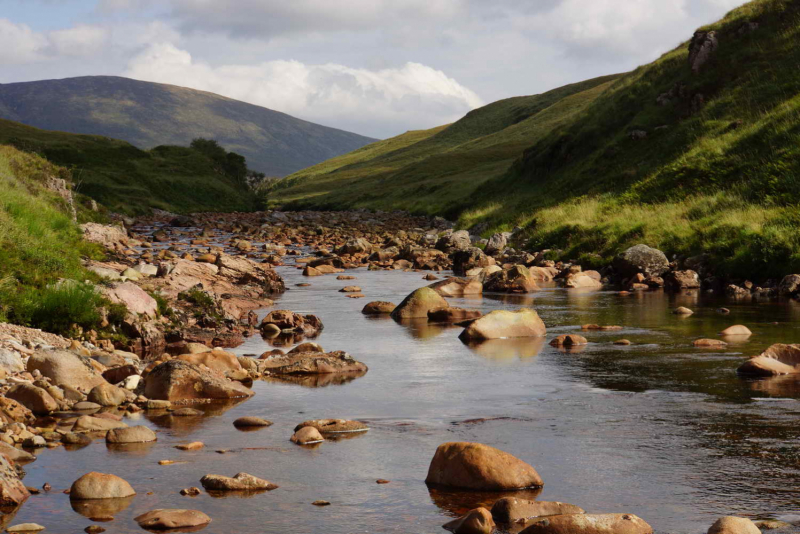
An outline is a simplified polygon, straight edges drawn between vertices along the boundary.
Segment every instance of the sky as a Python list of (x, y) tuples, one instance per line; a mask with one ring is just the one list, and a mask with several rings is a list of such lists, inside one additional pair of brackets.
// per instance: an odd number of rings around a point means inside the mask
[(313, 122), (379, 138), (453, 122), (474, 108), (508, 97), (535, 94), (573, 82), (632, 69), (653, 60), (691, 37), (695, 29), (718, 19), (744, 0), (0, 0), (0, 83), (94, 75), (114, 75), (205, 90), (286, 113)]

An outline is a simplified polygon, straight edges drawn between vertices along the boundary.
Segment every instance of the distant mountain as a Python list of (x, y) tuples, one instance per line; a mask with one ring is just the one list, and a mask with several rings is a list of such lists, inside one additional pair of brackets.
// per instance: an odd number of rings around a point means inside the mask
[(73, 133), (99, 135), (125, 140), (142, 149), (163, 145), (187, 145), (194, 137), (215, 138), (225, 149), (244, 155), (250, 168), (274, 176), (283, 176), (367, 145), (375, 139), (297, 119), (286, 114), (202, 91), (170, 85), (139, 81), (121, 77), (89, 76), (84, 77), (6, 84), (0, 84), (0, 117), (39, 128)]

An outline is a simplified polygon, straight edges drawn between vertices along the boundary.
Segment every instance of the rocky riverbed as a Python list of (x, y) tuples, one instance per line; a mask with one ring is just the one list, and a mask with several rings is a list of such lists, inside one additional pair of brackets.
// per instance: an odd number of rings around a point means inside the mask
[[(448, 222), (394, 214), (266, 213), (156, 218), (138, 221), (128, 229), (88, 226), (86, 236), (109, 247), (109, 261), (88, 265), (107, 280), (98, 287), (131, 311), (119, 338), (101, 339), (86, 331), (78, 342), (4, 325), (0, 330), (5, 371), (2, 438), (9, 460), (3, 480), (8, 507), (5, 526), (36, 522), (51, 532), (132, 532), (178, 526), (210, 532), (236, 531), (437, 532), (446, 523), (455, 532), (650, 532), (704, 532), (722, 515), (774, 521), (778, 531), (794, 532), (796, 437), (794, 419), (800, 408), (793, 347), (773, 344), (797, 342), (795, 302), (777, 295), (791, 283), (751, 285), (747, 299), (645, 246), (630, 251), (602, 273), (547, 260), (545, 254), (510, 250), (506, 234), (485, 241), (448, 229)], [(714, 532), (754, 532), (750, 522), (725, 520)], [(28, 473), (20, 482), (14, 462)]]

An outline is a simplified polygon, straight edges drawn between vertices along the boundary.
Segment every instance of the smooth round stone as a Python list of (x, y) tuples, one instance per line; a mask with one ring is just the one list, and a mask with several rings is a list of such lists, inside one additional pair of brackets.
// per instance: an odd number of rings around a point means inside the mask
[(233, 425), (238, 428), (246, 428), (267, 427), (272, 425), (272, 422), (258, 417), (252, 416), (244, 416), (237, 419), (233, 422)]

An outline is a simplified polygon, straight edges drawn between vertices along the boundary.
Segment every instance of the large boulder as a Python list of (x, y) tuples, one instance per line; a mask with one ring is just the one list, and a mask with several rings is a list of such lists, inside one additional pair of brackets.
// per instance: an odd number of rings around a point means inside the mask
[(259, 286), (263, 293), (280, 293), (285, 291), (285, 283), (278, 273), (272, 269), (270, 265), (266, 263), (257, 263), (242, 256), (232, 256), (225, 254), (220, 254), (217, 258), (216, 263), (219, 275), (230, 280), (233, 283), (238, 285), (251, 284)]
[(29, 425), (34, 423), (35, 417), (30, 410), (15, 400), (0, 396), (0, 422), (7, 424), (10, 423), (24, 423)]
[(241, 370), (242, 366), (235, 355), (219, 349), (213, 349), (215, 350), (198, 353), (186, 354), (176, 357), (180, 360), (188, 362), (198, 366), (203, 365), (209, 368), (224, 374), (228, 372)]
[(503, 310), (496, 310), (475, 320), (467, 326), (460, 336), (462, 340), (468, 341), (506, 338), (539, 337), (546, 335), (546, 327), (535, 310), (524, 308), (514, 312)]
[(506, 249), (508, 243), (507, 234), (501, 233), (494, 233), (489, 239), (486, 245), (485, 249), (485, 253), (492, 256), (502, 252)]
[(104, 225), (97, 223), (86, 223), (79, 226), (83, 232), (83, 239), (88, 242), (102, 245), (107, 248), (112, 249), (118, 249), (128, 245), (128, 238), (126, 230), (122, 226), (110, 225)]
[(528, 268), (522, 265), (515, 265), (509, 269), (498, 271), (490, 275), (486, 280), (484, 286), (485, 291), (490, 292), (513, 293), (528, 293), (538, 289), (536, 281)]
[(544, 482), (534, 468), (511, 454), (483, 444), (462, 442), (450, 442), (439, 446), (431, 462), (426, 480), (427, 485), (431, 485), (482, 491), (504, 491), (543, 486)]
[(760, 534), (761, 532), (751, 519), (741, 517), (731, 516), (726, 516), (717, 520), (709, 529), (707, 534)]
[(106, 382), (102, 375), (92, 363), (91, 359), (63, 350), (54, 350), (50, 351), (36, 351), (29, 359), (27, 363), (27, 371), (31, 372), (38, 371), (45, 377), (50, 378), (53, 383), (58, 386), (67, 385), (86, 392), (90, 391), (93, 387)]
[(488, 256), (480, 249), (476, 247), (471, 247), (466, 249), (458, 251), (453, 254), (453, 264), (452, 268), (455, 274), (459, 276), (464, 276), (469, 271), (476, 268), (483, 268), (495, 265), (495, 261), (493, 257)]
[(130, 497), (136, 494), (136, 493), (128, 482), (121, 478), (115, 475), (96, 472), (91, 472), (82, 476), (72, 484), (69, 495), (71, 500), (105, 499)]
[(646, 276), (660, 277), (669, 270), (669, 262), (665, 254), (658, 250), (643, 244), (639, 244), (628, 249), (614, 259), (613, 265), (616, 271), (623, 277), (628, 278), (640, 273)]
[(640, 518), (632, 514), (564, 514), (544, 517), (524, 529), (521, 534), (652, 534), (653, 528)]
[(57, 410), (59, 407), (57, 401), (44, 389), (28, 383), (22, 383), (14, 386), (6, 392), (6, 397), (16, 401), (32, 411), (31, 412), (37, 415), (45, 415)]
[(225, 376), (218, 372), (208, 369), (180, 360), (170, 360), (157, 366), (150, 371), (145, 378), (144, 395), (148, 398), (154, 400), (182, 401), (219, 400), (252, 397), (253, 392), (239, 383), (228, 380)]
[(744, 375), (768, 377), (772, 376), (796, 374), (800, 373), (800, 345), (796, 344), (774, 344), (761, 354), (751, 358), (739, 367), (737, 373)]
[(156, 300), (138, 286), (132, 282), (123, 282), (104, 289), (103, 293), (111, 302), (125, 305), (130, 312), (145, 316), (151, 318), (156, 318), (158, 306)]
[(25, 365), (19, 352), (4, 347), (0, 347), (0, 368), (4, 370), (9, 374), (14, 373), (23, 372), (25, 369)]
[(118, 406), (124, 403), (127, 399), (127, 394), (123, 389), (108, 383), (104, 383), (94, 387), (88, 394), (87, 399), (89, 401), (105, 407)]
[(522, 519), (554, 515), (584, 513), (584, 510), (577, 506), (565, 503), (550, 501), (535, 501), (510, 497), (504, 497), (495, 502), (491, 510), (492, 515), (495, 521), (505, 524), (510, 524)]
[(456, 251), (464, 250), (470, 248), (472, 245), (469, 233), (467, 230), (459, 230), (443, 236), (437, 241), (435, 248), (445, 253), (450, 254)]
[(5, 455), (0, 454), (0, 508), (15, 508), (22, 504), (30, 495), (13, 464)]
[(800, 275), (796, 274), (792, 274), (784, 277), (781, 281), (778, 287), (778, 291), (780, 295), (784, 296), (795, 297), (800, 291)]
[(483, 291), (483, 285), (478, 279), (468, 279), (452, 277), (434, 283), (428, 286), (436, 291), (444, 297), (460, 297), (472, 295), (480, 295)]
[(438, 308), (444, 308), (449, 306), (445, 299), (435, 290), (429, 287), (424, 287), (414, 291), (403, 300), (395, 309), (390, 316), (396, 320), (401, 320), (419, 318), (427, 318), (429, 311)]
[(674, 271), (667, 273), (664, 278), (664, 282), (666, 287), (673, 290), (692, 289), (699, 289), (701, 286), (701, 282), (699, 274), (692, 270), (685, 270), (683, 271)]
[(351, 255), (371, 252), (374, 248), (372, 244), (364, 238), (356, 238), (348, 241), (336, 250), (337, 254), (343, 255), (347, 254)]

